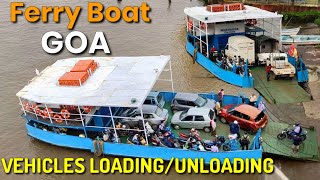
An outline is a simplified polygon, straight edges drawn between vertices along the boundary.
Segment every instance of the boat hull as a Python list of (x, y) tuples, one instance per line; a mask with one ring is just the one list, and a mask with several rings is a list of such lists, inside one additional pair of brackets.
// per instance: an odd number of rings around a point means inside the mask
[[(228, 83), (245, 88), (251, 88), (254, 86), (254, 82), (253, 77), (247, 76), (241, 76), (235, 73), (221, 68), (199, 52), (197, 52), (196, 57), (196, 62), (197, 62), (211, 73), (213, 74), (220, 79)], [(189, 42), (187, 42), (186, 47), (187, 52), (192, 56), (193, 56), (194, 51), (195, 47)]]
[[(189, 158), (193, 159), (198, 158), (203, 158), (205, 163), (205, 164), (209, 164), (211, 159), (215, 158), (219, 159), (222, 164), (225, 159), (229, 159), (232, 163), (235, 158), (239, 158), (244, 159), (251, 158), (256, 159), (262, 158), (262, 149), (249, 150), (243, 151), (217, 152), (219, 153), (206, 152), (178, 149), (162, 147), (142, 146), (135, 145), (129, 144), (121, 144), (104, 142), (103, 153), (107, 155), (120, 156), (128, 157), (151, 158), (153, 159), (158, 158), (168, 161), (173, 157), (178, 159)], [(89, 151), (94, 152), (93, 140), (87, 138), (83, 138), (75, 136), (58, 134), (40, 129), (32, 126), (26, 123), (26, 128), (29, 136), (39, 140), (53, 145), (70, 148), (80, 149)]]

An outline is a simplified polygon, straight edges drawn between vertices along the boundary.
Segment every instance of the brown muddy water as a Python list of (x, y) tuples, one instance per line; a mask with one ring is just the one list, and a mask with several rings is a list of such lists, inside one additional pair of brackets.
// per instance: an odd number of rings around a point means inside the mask
[[(37, 141), (27, 136), (24, 124), (25, 120), (20, 117), (20, 112), (18, 104), (18, 99), (15, 95), (35, 74), (35, 69), (43, 70), (47, 66), (59, 59), (76, 57), (66, 50), (56, 55), (49, 55), (42, 49), (41, 40), (43, 34), (49, 31), (58, 31), (65, 37), (70, 31), (66, 29), (68, 20), (65, 15), (61, 15), (61, 23), (57, 24), (52, 22), (53, 17), (49, 16), (50, 23), (45, 24), (39, 23), (32, 24), (25, 21), (24, 17), (19, 17), (17, 24), (10, 23), (10, 0), (1, 0), (0, 5), (0, 60), (0, 76), (1, 80), (0, 97), (0, 118), (1, 122), (0, 131), (0, 156), (5, 158), (14, 157), (35, 157), (46, 158), (83, 157), (87, 159), (93, 157), (93, 153), (58, 147)], [(82, 12), (74, 30), (80, 31), (86, 34), (90, 42), (91, 42), (96, 31), (103, 31), (107, 37), (108, 43), (113, 56), (171, 55), (173, 67), (174, 86), (176, 91), (195, 92), (216, 92), (221, 88), (226, 89), (226, 94), (239, 94), (239, 92), (252, 93), (254, 89), (243, 89), (229, 85), (215, 78), (199, 65), (193, 65), (192, 60), (185, 50), (184, 15), (183, 11), (185, 7), (201, 5), (197, 0), (175, 0), (169, 5), (167, 0), (157, 1), (146, 1), (152, 9), (151, 15), (152, 23), (129, 24), (124, 22), (113, 24), (106, 22), (95, 24), (88, 24), (86, 15), (87, 9), (87, 1), (77, 0), (70, 1), (64, 0), (59, 1), (43, 0), (24, 0), (26, 6), (60, 6), (64, 5), (73, 7), (82, 5)], [(0, 179), (23, 179), (27, 180), (44, 179), (48, 180), (69, 179), (85, 180), (90, 178), (101, 179), (144, 179), (148, 178), (157, 179), (219, 179), (224, 180), (235, 179), (261, 179), (260, 175), (204, 175), (190, 174), (180, 175), (172, 172), (168, 175), (145, 174), (141, 175), (91, 175), (87, 173), (83, 175), (12, 175), (4, 175), (1, 165)], [(134, 0), (125, 0), (120, 3), (113, 1), (99, 1), (106, 6), (115, 5), (121, 7), (132, 5), (140, 5), (142, 1)], [(296, 161), (289, 161), (284, 168), (292, 179), (297, 177)], [(170, 84), (156, 83), (155, 90), (170, 90)], [(78, 56), (92, 56), (86, 52)], [(94, 56), (107, 56), (100, 52)], [(299, 172), (299, 177), (304, 177), (304, 172)], [(315, 172), (315, 177), (319, 176), (319, 172)], [(309, 178), (311, 173), (305, 173)]]

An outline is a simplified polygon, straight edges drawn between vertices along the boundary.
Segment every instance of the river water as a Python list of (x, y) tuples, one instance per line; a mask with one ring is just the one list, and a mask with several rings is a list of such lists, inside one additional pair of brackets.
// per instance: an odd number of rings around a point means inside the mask
[[(53, 17), (49, 15), (49, 23), (45, 24), (39, 22), (34, 24), (26, 22), (24, 18), (20, 16), (15, 24), (10, 22), (10, 0), (1, 0), (0, 5), (0, 43), (0, 70), (1, 86), (0, 91), (1, 97), (0, 115), (1, 119), (0, 134), (1, 147), (0, 152), (1, 157), (35, 157), (46, 158), (83, 157), (87, 159), (94, 156), (89, 152), (58, 147), (37, 141), (27, 136), (24, 124), (18, 104), (18, 99), (15, 95), (35, 74), (35, 69), (43, 70), (47, 66), (59, 59), (72, 57), (76, 56), (65, 50), (56, 55), (49, 55), (42, 49), (41, 40), (43, 34), (49, 31), (59, 31), (64, 37), (70, 32), (67, 28), (68, 20), (65, 14), (61, 15), (62, 21), (58, 24), (53, 22)], [(107, 37), (108, 43), (113, 56), (171, 55), (173, 67), (174, 86), (176, 91), (197, 92), (207, 92), (212, 91), (216, 92), (221, 88), (227, 89), (227, 94), (238, 94), (238, 92), (253, 93), (252, 89), (243, 90), (220, 81), (214, 77), (200, 66), (192, 64), (192, 60), (185, 50), (185, 17), (183, 11), (185, 7), (201, 5), (199, 1), (173, 0), (170, 6), (167, 0), (157, 1), (146, 1), (152, 9), (149, 15), (152, 20), (150, 24), (142, 22), (138, 24), (130, 24), (123, 22), (112, 24), (105, 21), (103, 23), (91, 24), (87, 22), (86, 11), (87, 1), (77, 0), (70, 1), (66, 0), (57, 1), (45, 0), (24, 0), (26, 6), (34, 5), (38, 7), (43, 6), (82, 6), (82, 12), (74, 29), (85, 33), (91, 42), (96, 31), (103, 31)], [(64, 179), (73, 179), (82, 180), (91, 178), (100, 179), (124, 179), (128, 178), (137, 179), (151, 178), (155, 179), (210, 179), (214, 178), (221, 179), (261, 179), (259, 175), (200, 175), (192, 174), (180, 175), (172, 172), (168, 175), (157, 175), (153, 174), (137, 175), (93, 175), (88, 174), (82, 175), (29, 175), (4, 175), (1, 169), (0, 179), (24, 179), (28, 180), (43, 179), (53, 180)], [(124, 0), (120, 3), (114, 1), (101, 1), (106, 7), (112, 5), (123, 7), (130, 5), (140, 5), (142, 1), (134, 0)], [(156, 83), (155, 90), (170, 90), (170, 84)], [(99, 51), (95, 56), (107, 56)], [(78, 56), (92, 56), (86, 52)], [(290, 168), (294, 168), (296, 163), (292, 162)], [(80, 44), (76, 40), (75, 44)]]

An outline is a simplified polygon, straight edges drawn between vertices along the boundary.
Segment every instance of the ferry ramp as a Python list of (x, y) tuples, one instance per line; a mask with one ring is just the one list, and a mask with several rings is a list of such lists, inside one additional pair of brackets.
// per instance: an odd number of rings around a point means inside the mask
[(296, 103), (310, 101), (311, 97), (303, 88), (299, 86), (298, 82), (294, 79), (291, 80), (287, 79), (282, 79), (275, 80), (271, 78), (270, 77), (270, 81), (267, 81), (267, 79), (264, 67), (254, 67), (250, 69), (252, 74), (254, 78), (254, 87), (268, 102), (278, 104)]
[(277, 135), (284, 129), (288, 127), (288, 124), (277, 122), (276, 122), (269, 121), (268, 125), (262, 130), (262, 134), (263, 142), (262, 144), (263, 148), (263, 152), (267, 154), (268, 155), (285, 157), (287, 158), (300, 160), (319, 161), (319, 154), (317, 136), (316, 130), (312, 127), (302, 127), (304, 128), (302, 129), (307, 131), (307, 138), (300, 146), (299, 152), (297, 153), (293, 153), (292, 151), (292, 147), (293, 141), (289, 139), (278, 140)]

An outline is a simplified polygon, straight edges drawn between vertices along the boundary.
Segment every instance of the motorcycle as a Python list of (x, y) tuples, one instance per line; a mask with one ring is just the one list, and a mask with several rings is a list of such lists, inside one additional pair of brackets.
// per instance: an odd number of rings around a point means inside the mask
[(182, 132), (177, 133), (179, 134), (179, 138), (186, 139), (190, 138), (190, 137), (195, 139), (197, 141), (202, 141), (200, 135), (197, 133), (191, 134), (191, 133), (188, 135)]
[(225, 137), (223, 136), (217, 136), (217, 140), (216, 141), (206, 140), (203, 141), (204, 146), (205, 150), (210, 151), (211, 151), (211, 147), (214, 145), (216, 145), (219, 149), (221, 146), (221, 145), (225, 143)]
[[(277, 135), (277, 138), (280, 140), (282, 140), (286, 138), (291, 139), (293, 139), (293, 135), (294, 131), (290, 128), (288, 128), (290, 127), (286, 128), (283, 130), (282, 131), (282, 132)], [(307, 131), (301, 131), (301, 133), (297, 135), (302, 139), (300, 140), (305, 141), (307, 137)]]

